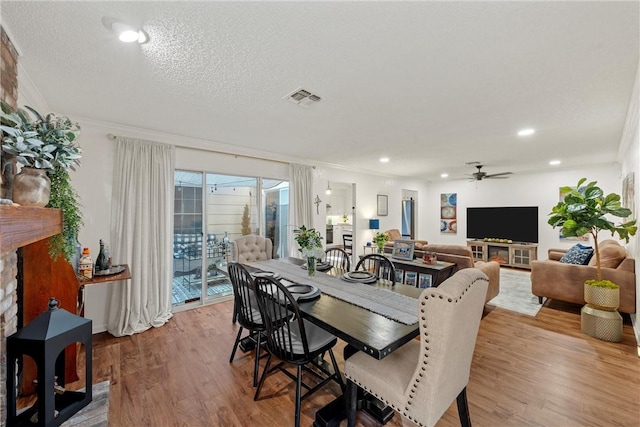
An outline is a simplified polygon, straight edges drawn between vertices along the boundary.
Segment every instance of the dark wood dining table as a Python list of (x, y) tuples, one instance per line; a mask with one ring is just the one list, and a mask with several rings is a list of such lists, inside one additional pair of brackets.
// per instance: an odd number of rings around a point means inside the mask
[[(419, 323), (407, 325), (346, 301), (322, 293), (319, 298), (312, 301), (299, 303), (302, 317), (330, 332), (347, 343), (344, 352), (345, 359), (358, 351), (362, 351), (375, 358), (382, 359), (404, 344), (419, 335)], [(337, 426), (345, 415), (342, 395), (317, 412), (314, 427)], [(415, 287), (401, 284), (392, 285), (389, 281), (380, 280), (370, 285), (375, 288), (384, 289), (417, 299), (423, 290)], [(366, 410), (380, 422), (384, 424), (393, 416), (393, 410), (378, 403), (367, 403)], [(326, 275), (335, 276), (335, 280), (347, 287), (351, 284), (340, 279), (345, 272), (333, 268), (326, 272), (316, 272), (316, 275)], [(249, 264), (265, 270), (278, 272), (277, 265), (272, 261)], [(301, 265), (302, 260), (293, 258), (284, 258), (279, 261)], [(315, 276), (305, 277), (304, 283), (314, 284)]]

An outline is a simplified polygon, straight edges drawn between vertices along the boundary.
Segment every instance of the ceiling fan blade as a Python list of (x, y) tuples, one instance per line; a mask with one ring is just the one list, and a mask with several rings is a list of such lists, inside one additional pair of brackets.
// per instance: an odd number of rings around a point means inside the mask
[(511, 172), (502, 172), (504, 173), (500, 173), (485, 175), (484, 178), (506, 178), (508, 177), (502, 175), (510, 175), (513, 173)]

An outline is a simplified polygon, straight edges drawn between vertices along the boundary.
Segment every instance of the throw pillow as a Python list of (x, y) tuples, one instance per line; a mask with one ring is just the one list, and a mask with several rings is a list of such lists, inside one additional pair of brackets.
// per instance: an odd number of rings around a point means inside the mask
[[(600, 262), (602, 268), (617, 268), (621, 262), (625, 259), (627, 253), (625, 248), (616, 242), (612, 243), (607, 241), (599, 243)], [(595, 256), (590, 264), (595, 266)]]
[(579, 244), (576, 244), (568, 250), (565, 254), (560, 260), (560, 262), (565, 263), (581, 265), (587, 265), (592, 256), (594, 251), (592, 247)]

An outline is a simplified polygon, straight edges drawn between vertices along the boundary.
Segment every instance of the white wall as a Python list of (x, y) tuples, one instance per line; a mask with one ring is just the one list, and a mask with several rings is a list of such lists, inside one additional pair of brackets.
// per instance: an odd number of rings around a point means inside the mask
[[(538, 259), (546, 259), (547, 249), (554, 247), (569, 247), (576, 242), (560, 242), (558, 229), (554, 229), (547, 223), (549, 211), (559, 202), (559, 187), (564, 186), (575, 186), (580, 178), (585, 177), (590, 181), (597, 181), (606, 193), (621, 192), (620, 168), (614, 165), (595, 168), (585, 168), (581, 170), (558, 170), (550, 167), (548, 172), (536, 174), (511, 175), (508, 179), (487, 179), (480, 182), (468, 182), (464, 180), (438, 182), (430, 185), (426, 202), (428, 210), (420, 209), (420, 215), (426, 215), (426, 221), (429, 225), (427, 231), (418, 235), (429, 241), (446, 244), (466, 244), (466, 207), (538, 206), (539, 210), (538, 228), (539, 234)], [(439, 233), (440, 208), (440, 193), (457, 193), (457, 234)], [(605, 239), (611, 236), (605, 232), (601, 237)]]
[[(636, 212), (633, 217), (638, 218), (637, 212), (640, 208), (640, 133), (639, 129), (640, 113), (640, 63), (639, 63), (634, 86), (631, 96), (624, 129), (622, 135), (619, 153), (618, 157), (622, 164), (622, 169), (623, 177), (630, 173), (634, 174), (635, 201), (634, 199)], [(640, 235), (631, 239), (630, 243), (627, 247), (636, 260), (640, 260)], [(637, 343), (640, 343), (640, 325), (638, 313), (631, 316), (634, 327)], [(640, 275), (636, 274), (636, 311), (640, 306)], [(640, 344), (637, 351), (640, 356)], [(638, 265), (636, 262), (636, 271), (638, 271)]]

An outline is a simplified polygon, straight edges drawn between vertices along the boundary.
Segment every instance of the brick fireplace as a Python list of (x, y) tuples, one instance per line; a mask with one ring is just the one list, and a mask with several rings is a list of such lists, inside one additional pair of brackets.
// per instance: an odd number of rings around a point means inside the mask
[[(6, 422), (6, 337), (17, 331), (18, 308), (17, 301), (17, 260), (16, 247), (7, 245), (1, 244), (0, 257), (0, 397), (0, 426), (4, 426)], [(13, 107), (17, 107), (18, 89), (17, 74), (18, 54), (4, 29), (0, 26), (1, 50), (1, 62), (0, 66), (1, 78), (1, 90), (0, 95), (1, 99)], [(1, 195), (4, 199), (9, 196), (14, 165), (14, 161), (6, 165), (4, 156), (0, 167)], [(4, 241), (5, 226), (1, 225), (0, 232), (1, 240)]]

